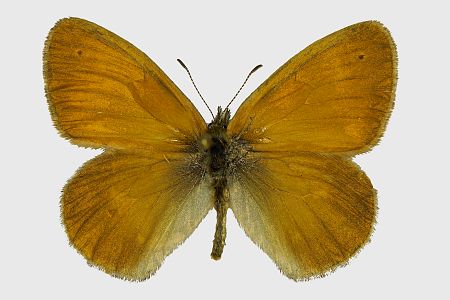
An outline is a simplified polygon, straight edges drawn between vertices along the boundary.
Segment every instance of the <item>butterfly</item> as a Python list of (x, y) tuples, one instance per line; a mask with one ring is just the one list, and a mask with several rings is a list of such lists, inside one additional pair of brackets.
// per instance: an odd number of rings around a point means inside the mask
[(374, 226), (377, 208), (377, 194), (368, 177), (352, 159), (355, 155), (367, 152), (380, 141), (393, 107), (397, 76), (397, 57), (395, 44), (388, 30), (378, 21), (357, 23), (329, 35), (312, 44), (285, 63), (245, 100), (232, 118), (228, 107), (219, 109), (208, 125), (191, 102), (151, 59), (127, 41), (94, 23), (78, 18), (66, 18), (57, 22), (48, 35), (43, 55), (45, 90), (52, 119), (60, 135), (75, 145), (104, 150), (101, 154), (85, 163), (65, 185), (61, 198), (62, 220), (71, 244), (91, 264), (109, 274), (124, 279), (141, 281), (154, 274), (168, 255), (189, 237), (210, 210), (216, 209), (217, 219), (211, 255), (212, 259), (220, 259), (225, 246), (227, 213), (230, 209), (247, 236), (269, 256), (285, 276), (294, 280), (305, 280), (323, 276), (346, 264), (369, 240)]

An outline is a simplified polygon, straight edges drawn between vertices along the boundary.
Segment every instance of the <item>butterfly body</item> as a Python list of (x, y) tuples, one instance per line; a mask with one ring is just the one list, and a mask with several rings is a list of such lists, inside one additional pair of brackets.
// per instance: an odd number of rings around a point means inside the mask
[(375, 222), (377, 207), (377, 194), (368, 177), (352, 159), (354, 155), (367, 152), (379, 142), (393, 107), (397, 75), (397, 58), (396, 47), (388, 30), (378, 21), (361, 22), (335, 32), (313, 43), (285, 63), (245, 100), (231, 119), (229, 108), (220, 109), (208, 125), (193, 104), (156, 64), (144, 53), (122, 38), (94, 23), (78, 18), (67, 18), (59, 21), (49, 33), (44, 49), (43, 66), (46, 94), (53, 123), (61, 135), (75, 145), (105, 150), (101, 154), (85, 163), (66, 184), (61, 195), (61, 217), (70, 243), (91, 264), (114, 276), (129, 280), (143, 280), (155, 273), (167, 256), (190, 236), (210, 210), (216, 209), (217, 219), (211, 256), (215, 260), (221, 257), (225, 243), (227, 210), (231, 210), (248, 237), (272, 259), (283, 274), (294, 280), (305, 280), (323, 276), (345, 264), (369, 241)]
[(208, 124), (206, 133), (197, 141), (198, 146), (194, 152), (200, 152), (200, 157), (199, 161), (203, 164), (204, 173), (207, 173), (212, 179), (212, 187), (214, 190), (214, 207), (217, 213), (217, 220), (211, 257), (216, 260), (220, 259), (224, 248), (226, 235), (226, 216), (229, 205), (229, 198), (228, 179), (235, 175), (236, 170), (243, 168), (245, 164), (249, 164), (246, 157), (250, 150), (250, 145), (237, 137), (230, 137), (227, 131), (228, 125), (230, 121), (230, 112), (228, 108), (223, 109), (219, 106), (218, 112), (211, 123)]

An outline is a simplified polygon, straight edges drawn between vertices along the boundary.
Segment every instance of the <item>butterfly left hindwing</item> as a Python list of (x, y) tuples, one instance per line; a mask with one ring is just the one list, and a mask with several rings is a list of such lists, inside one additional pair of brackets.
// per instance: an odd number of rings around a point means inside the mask
[(130, 280), (142, 280), (147, 278), (157, 270), (166, 256), (170, 253), (191, 234), (212, 207), (213, 194), (210, 182), (187, 172), (182, 155), (173, 155), (166, 157), (169, 161), (151, 158), (145, 153), (133, 153), (109, 150), (84, 164), (69, 181), (64, 189), (61, 201), (62, 215), (67, 234), (74, 247), (91, 263), (110, 274)]

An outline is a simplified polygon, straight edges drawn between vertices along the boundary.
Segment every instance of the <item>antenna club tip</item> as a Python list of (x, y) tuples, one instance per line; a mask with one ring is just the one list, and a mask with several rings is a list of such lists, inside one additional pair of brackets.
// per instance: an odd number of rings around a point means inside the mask
[(262, 67), (264, 66), (262, 64), (258, 64), (260, 65), (255, 66), (250, 73), (251, 74), (255, 72)]
[(240, 92), (248, 80), (251, 75), (260, 68), (262, 67), (262, 64), (260, 64), (258, 65), (252, 69), (237, 92), (232, 99), (228, 104), (225, 109), (228, 109), (231, 104)]
[(177, 58), (177, 62), (185, 69), (187, 69), (186, 65), (185, 65), (181, 59)]

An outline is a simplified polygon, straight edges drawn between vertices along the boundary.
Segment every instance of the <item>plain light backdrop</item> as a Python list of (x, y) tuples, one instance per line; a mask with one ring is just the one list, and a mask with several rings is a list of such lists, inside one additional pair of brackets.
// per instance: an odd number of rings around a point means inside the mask
[[(444, 1), (223, 1), (219, 3), (211, 1), (41, 1), (9, 1), (2, 4), (0, 15), (1, 136), (0, 277), (0, 298), (5, 299), (332, 299), (359, 299), (412, 298), (448, 299), (449, 241), (449, 192), (449, 87), (449, 9)], [(89, 266), (69, 244), (60, 220), (59, 203), (60, 190), (76, 169), (99, 152), (80, 148), (59, 137), (51, 122), (44, 93), (42, 70), (42, 50), (47, 33), (57, 20), (69, 16), (85, 18), (113, 31), (146, 52), (185, 93), (209, 122), (210, 117), (184, 71), (175, 60), (180, 57), (189, 67), (199, 88), (211, 107), (227, 104), (251, 69), (260, 62), (264, 67), (254, 74), (232, 106), (232, 112), (264, 80), (286, 61), (312, 42), (343, 27), (365, 20), (379, 20), (389, 28), (398, 47), (399, 77), (395, 107), (381, 143), (370, 152), (356, 158), (379, 192), (378, 223), (372, 240), (350, 264), (326, 277), (305, 282), (295, 282), (281, 275), (269, 258), (247, 238), (229, 211), (227, 244), (221, 262), (209, 259), (215, 224), (215, 211), (211, 212), (191, 237), (168, 257), (156, 275), (146, 281), (138, 283), (119, 280)]]

